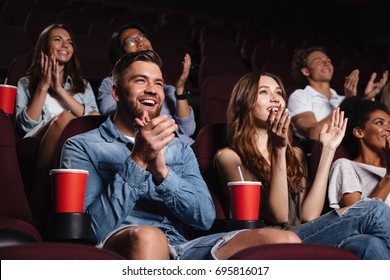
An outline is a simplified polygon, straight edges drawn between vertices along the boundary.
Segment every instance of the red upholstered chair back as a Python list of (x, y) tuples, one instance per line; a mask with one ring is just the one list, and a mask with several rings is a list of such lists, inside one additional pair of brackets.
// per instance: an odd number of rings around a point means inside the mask
[(241, 75), (237, 74), (219, 74), (207, 78), (203, 85), (202, 90), (200, 104), (200, 123), (201, 127), (214, 123), (227, 122), (226, 115), (228, 106), (234, 86), (239, 79), (240, 79)]
[(0, 229), (15, 230), (29, 234), (36, 240), (41, 240), (41, 237), (37, 230), (32, 225), (32, 217), (28, 201), (25, 192), (20, 172), (17, 158), (15, 142), (16, 142), (14, 131), (9, 117), (0, 108), (0, 126), (2, 131), (0, 138)]
[(202, 176), (207, 184), (214, 201), (217, 214), (217, 219), (225, 219), (228, 215), (229, 204), (224, 195), (220, 185), (217, 172), (214, 166), (214, 156), (218, 150), (226, 146), (226, 142), (225, 138), (226, 132), (226, 123), (217, 123), (202, 127), (196, 138), (195, 142), (194, 151), (197, 158)]
[(93, 246), (80, 244), (64, 243), (33, 243), (29, 244), (23, 244), (15, 246), (0, 247), (0, 259), (5, 260), (123, 260), (123, 258), (114, 252), (103, 249), (99, 249)]
[(199, 66), (198, 79), (198, 85), (201, 89), (206, 79), (214, 75), (225, 74), (233, 74), (241, 76), (248, 72), (248, 70), (245, 65), (243, 61), (239, 58), (235, 57), (229, 57), (209, 54), (201, 58)]
[(107, 116), (98, 115), (94, 115), (92, 116), (85, 116), (73, 119), (68, 124), (65, 128), (60, 138), (59, 145), (57, 150), (58, 152), (56, 156), (56, 162), (59, 167), (59, 164), (62, 148), (66, 140), (71, 137), (82, 133), (87, 132), (100, 126), (107, 118)]
[(241, 251), (233, 255), (230, 259), (235, 260), (356, 260), (360, 259), (356, 255), (349, 251), (344, 249), (318, 244), (267, 244), (252, 247)]
[(4, 111), (0, 109), (0, 125), (2, 132), (0, 138), (0, 214), (1, 217), (7, 217), (18, 218), (32, 223), (32, 219), (27, 198), (26, 197), (19, 169), (16, 152), (15, 143), (15, 137), (13, 128), (9, 118), (4, 112)]
[(32, 58), (32, 54), (24, 54), (19, 56), (18, 56), (13, 59), (8, 69), (7, 74), (7, 83), (11, 85), (17, 86), (18, 80), (24, 76), (26, 75), (27, 70), (31, 63)]

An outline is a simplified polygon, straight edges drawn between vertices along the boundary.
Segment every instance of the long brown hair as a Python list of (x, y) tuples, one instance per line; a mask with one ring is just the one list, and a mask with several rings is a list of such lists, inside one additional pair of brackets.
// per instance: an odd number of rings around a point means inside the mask
[[(249, 171), (260, 181), (262, 181), (264, 187), (270, 187), (271, 175), (270, 166), (268, 162), (257, 148), (257, 143), (258, 139), (256, 135), (254, 118), (252, 112), (256, 104), (258, 93), (258, 84), (261, 76), (269, 76), (275, 80), (282, 90), (283, 99), (287, 102), (287, 96), (281, 80), (278, 76), (268, 73), (247, 73), (234, 86), (231, 98), (228, 106), (227, 117), (227, 140), (230, 147), (238, 154), (242, 161), (244, 167)], [(302, 186), (301, 180), (304, 176), (304, 168), (295, 155), (292, 145), (293, 132), (290, 125), (289, 134), (289, 138), (286, 155), (287, 169), (287, 174), (289, 190), (297, 193)], [(270, 147), (270, 142), (267, 146)]]
[(70, 61), (65, 64), (64, 71), (64, 77), (70, 76), (72, 80), (72, 86), (70, 91), (72, 94), (79, 93), (84, 93), (86, 88), (86, 83), (83, 78), (81, 74), (81, 70), (73, 35), (71, 31), (70, 27), (64, 24), (52, 24), (44, 29), (40, 34), (34, 49), (34, 53), (32, 63), (27, 71), (27, 77), (29, 81), (28, 88), (33, 95), (38, 86), (40, 79), (42, 75), (40, 62), (41, 56), (41, 52), (48, 55), (49, 49), (49, 41), (52, 29), (60, 28), (66, 30), (69, 34), (73, 43), (73, 47), (74, 51)]

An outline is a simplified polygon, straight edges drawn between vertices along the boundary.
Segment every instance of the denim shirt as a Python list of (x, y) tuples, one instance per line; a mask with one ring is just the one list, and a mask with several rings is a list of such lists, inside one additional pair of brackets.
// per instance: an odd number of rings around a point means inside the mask
[[(161, 110), (161, 114), (167, 115), (170, 119), (174, 119), (178, 126), (178, 130), (177, 133), (179, 138), (189, 143), (190, 145), (194, 143), (194, 140), (190, 137), (194, 134), (196, 127), (195, 116), (192, 107), (190, 107), (190, 115), (184, 118), (180, 118), (175, 114), (176, 108), (175, 87), (171, 85), (164, 85), (164, 89), (165, 99), (163, 106)], [(103, 115), (110, 115), (115, 111), (116, 107), (116, 103), (112, 96), (112, 87), (113, 81), (111, 76), (104, 78), (99, 88), (97, 98), (96, 98), (100, 113)]]
[(84, 208), (84, 212), (90, 213), (92, 220), (92, 226), (93, 238), (95, 242), (100, 242), (114, 230), (129, 225), (150, 225), (160, 228), (165, 234), (171, 244), (185, 243), (184, 231), (185, 225), (197, 230), (209, 230), (216, 216), (214, 205), (206, 184), (201, 175), (196, 157), (187, 143), (176, 138), (164, 148), (164, 155), (169, 171), (164, 181), (158, 185), (154, 183), (151, 173), (141, 168), (130, 158), (131, 152), (126, 145), (129, 141), (115, 126), (109, 117), (105, 122), (98, 128), (83, 134), (78, 135), (68, 139), (63, 148), (61, 158), (61, 168), (69, 168), (89, 170)]
[[(18, 82), (17, 86), (16, 107), (16, 122), (18, 131), (26, 137), (34, 135), (36, 131), (48, 121), (51, 119), (51, 115), (46, 105), (43, 105), (42, 113), (39, 120), (37, 122), (29, 117), (26, 111), (28, 106), (32, 100), (32, 95), (28, 89), (28, 84), (29, 82), (27, 77), (22, 77)], [(84, 105), (84, 114), (94, 111), (98, 112), (96, 101), (93, 91), (89, 83), (86, 80), (87, 86), (84, 93), (76, 93), (72, 97), (80, 103)], [(70, 90), (72, 83), (72, 79), (68, 76), (65, 83), (64, 88), (66, 90)]]

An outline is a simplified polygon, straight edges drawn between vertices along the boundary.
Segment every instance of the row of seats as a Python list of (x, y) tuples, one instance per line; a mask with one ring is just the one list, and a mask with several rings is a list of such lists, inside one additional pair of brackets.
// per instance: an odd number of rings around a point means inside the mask
[[(284, 31), (247, 22), (230, 22), (224, 19), (180, 12), (144, 10), (131, 6), (111, 7), (98, 3), (91, 5), (84, 3), (77, 8), (70, 0), (64, 8), (61, 3), (54, 9), (43, 9), (42, 0), (34, 1), (34, 8), (24, 9), (26, 18), (23, 26), (13, 26), (5, 20), (0, 27), (0, 32), (13, 40), (3, 40), (0, 44), (0, 60), (4, 71), (8, 71), (8, 83), (16, 84), (17, 80), (12, 74), (13, 70), (12, 59), (18, 54), (31, 52), (33, 39), (26, 39), (26, 33), (36, 35), (45, 26), (53, 21), (64, 19), (65, 12), (84, 13), (86, 18), (90, 19), (88, 31), (76, 34), (76, 43), (79, 48), (81, 64), (86, 77), (92, 85), (95, 95), (102, 79), (111, 73), (112, 65), (108, 60), (107, 49), (107, 39), (119, 24), (133, 20), (137, 20), (147, 25), (153, 21), (152, 34), (154, 47), (163, 59), (164, 76), (168, 84), (174, 84), (181, 71), (183, 55), (186, 51), (192, 55), (193, 65), (187, 86), (192, 93), (190, 101), (194, 108), (199, 130), (204, 125), (223, 120), (226, 104), (230, 97), (232, 87), (231, 76), (239, 76), (250, 71), (264, 71), (276, 73), (282, 77), (289, 93), (297, 87), (291, 77), (291, 62), (293, 50), (297, 47), (308, 46), (315, 43), (331, 47), (331, 58), (334, 56), (335, 72), (332, 83), (337, 92), (342, 93), (344, 78), (351, 70), (358, 67), (360, 71), (361, 81), (367, 81), (372, 71), (381, 72), (387, 67), (386, 47), (364, 46), (364, 42), (351, 45), (351, 41), (320, 35), (314, 40), (312, 35), (301, 30)], [(7, 11), (6, 7), (13, 1), (7, 1), (3, 6), (3, 13)], [(105, 15), (100, 17), (101, 11), (105, 11)], [(95, 14), (97, 22), (91, 19)], [(220, 104), (217, 110), (214, 110), (216, 104)], [(225, 78), (227, 82), (219, 82)], [(75, 28), (77, 23), (71, 23)]]
[[(225, 121), (226, 108), (234, 85), (241, 75), (250, 70), (265, 70), (277, 73), (287, 82), (290, 62), (291, 55), (292, 44), (283, 43), (283, 39), (287, 37), (273, 35), (266, 38), (267, 30), (265, 31), (263, 40), (250, 47), (249, 38), (241, 34), (240, 43), (237, 43), (240, 31), (246, 28), (218, 22), (214, 26), (213, 21), (194, 21), (190, 27), (192, 37), (186, 36), (190, 34), (174, 28), (155, 28), (153, 23), (148, 29), (154, 30), (153, 35), (156, 50), (163, 56), (165, 70), (172, 69), (171, 84), (181, 71), (181, 53), (188, 50), (194, 57), (193, 61), (196, 77), (193, 81), (200, 92), (201, 101), (199, 110), (200, 120), (199, 125), (201, 129), (197, 135), (195, 145), (195, 152), (198, 159), (202, 174), (207, 182), (215, 202), (218, 220), (224, 220), (228, 215), (228, 202), (220, 191), (212, 165), (213, 156), (217, 150), (225, 145), (224, 140), (221, 136), (226, 129), (225, 124), (215, 124)], [(80, 59), (89, 80), (96, 78), (96, 85), (98, 85), (101, 78), (107, 75), (112, 66), (103, 67), (94, 63), (100, 59), (106, 47), (91, 30), (94, 23), (98, 26), (97, 21), (89, 25), (88, 29), (80, 23), (76, 42), (88, 41), (86, 45), (80, 44), (82, 52), (88, 53)], [(23, 163), (26, 159), (23, 146), (30, 147), (28, 151), (32, 154), (33, 149), (23, 140), (17, 142), (17, 148), (22, 175), (26, 175), (26, 166), (31, 172), (31, 163)], [(79, 118), (73, 122), (81, 129), (73, 131), (70, 125), (71, 134), (77, 134), (94, 127), (102, 120), (85, 118)], [(115, 21), (127, 21), (136, 19), (134, 13), (131, 18), (123, 14), (119, 17), (115, 17)], [(110, 20), (102, 20), (102, 24), (106, 23), (110, 28), (114, 28), (115, 24), (110, 16)], [(26, 191), (28, 191), (29, 178), (22, 176)], [(12, 66), (8, 70), (9, 82), (18, 80), (10, 78)], [(98, 120), (92, 124), (85, 124), (84, 120)], [(244, 55), (244, 47), (253, 49)], [(37, 18), (45, 18), (42, 13), (37, 12)], [(100, 55), (96, 55), (91, 50), (99, 50)], [(144, 24), (148, 26), (146, 19), (137, 18), (140, 21), (145, 20)], [(57, 14), (58, 10), (50, 13)], [(48, 15), (45, 19), (51, 19)], [(171, 22), (167, 19), (167, 25)], [(29, 29), (33, 26), (28, 24)], [(38, 27), (36, 31), (41, 31)], [(40, 142), (38, 138), (36, 144)], [(179, 26), (187, 26), (183, 24)]]

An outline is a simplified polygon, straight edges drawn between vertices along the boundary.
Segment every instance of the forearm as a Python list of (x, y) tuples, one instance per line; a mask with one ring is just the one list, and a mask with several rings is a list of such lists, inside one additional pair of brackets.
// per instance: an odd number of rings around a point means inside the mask
[(189, 136), (192, 136), (194, 133), (196, 129), (196, 125), (194, 112), (190, 106), (190, 113), (187, 117), (183, 118), (179, 118), (176, 114), (174, 117), (175, 120), (177, 125), (178, 125), (178, 131), (177, 131), (179, 135), (182, 134)]
[(278, 149), (272, 149), (271, 156), (271, 180), (269, 194), (269, 207), (274, 217), (276, 223), (286, 223), (288, 220), (289, 209), (288, 194), (287, 169), (286, 164), (286, 147)]
[(60, 97), (64, 103), (67, 107), (72, 113), (74, 115), (77, 117), (80, 117), (84, 115), (84, 105), (79, 102), (72, 97), (65, 89), (62, 88), (57, 90), (57, 93)]
[(369, 197), (375, 198), (379, 198), (383, 201), (385, 201), (389, 194), (390, 190), (390, 174), (386, 174), (372, 192)]
[(32, 98), (30, 104), (28, 104), (26, 112), (27, 114), (32, 120), (37, 121), (39, 120), (42, 114), (43, 107), (47, 93), (48, 88), (47, 90), (45, 87), (39, 85)]
[(302, 219), (305, 221), (309, 221), (314, 219), (320, 216), (322, 211), (327, 193), (327, 187), (330, 168), (334, 155), (335, 151), (332, 149), (323, 146), (320, 159), (315, 177), (312, 185), (310, 190), (304, 200), (302, 206)]
[(191, 109), (190, 107), (187, 99), (183, 100), (177, 100), (176, 105), (176, 115), (180, 118), (184, 118), (188, 117), (191, 113)]
[(331, 121), (331, 113), (329, 116), (320, 121), (317, 121), (314, 117), (312, 118), (299, 118), (295, 120), (295, 126), (299, 129), (305, 134), (308, 139), (313, 140), (318, 140), (321, 131), (325, 123), (329, 123), (330, 119)]
[(186, 172), (184, 169), (179, 177), (170, 167), (168, 175), (162, 183), (155, 187), (157, 194), (160, 196), (167, 208), (171, 209), (171, 213), (183, 223), (197, 230), (208, 230), (211, 226), (215, 219), (215, 210), (213, 201), (206, 185), (200, 174), (194, 171)]
[(330, 118), (328, 117), (316, 123), (313, 123), (310, 125), (305, 129), (305, 133), (310, 140), (318, 140), (320, 133), (325, 123), (328, 123)]

